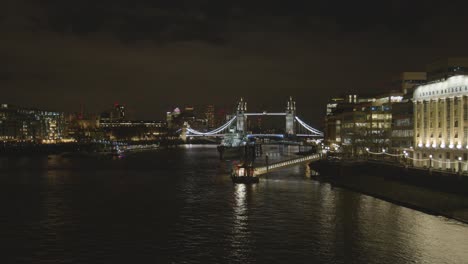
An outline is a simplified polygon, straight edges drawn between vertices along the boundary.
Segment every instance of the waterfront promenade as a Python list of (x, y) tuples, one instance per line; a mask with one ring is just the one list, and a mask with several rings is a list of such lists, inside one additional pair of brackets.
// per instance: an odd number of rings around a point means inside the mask
[(310, 164), (311, 168), (318, 171), (321, 175), (317, 179), (322, 181), (329, 182), (335, 186), (353, 190), (394, 203), (435, 215), (440, 215), (468, 223), (468, 176), (460, 175), (453, 173), (417, 168), (403, 166), (399, 164), (375, 160), (355, 160), (351, 161), (334, 162), (326, 161)]

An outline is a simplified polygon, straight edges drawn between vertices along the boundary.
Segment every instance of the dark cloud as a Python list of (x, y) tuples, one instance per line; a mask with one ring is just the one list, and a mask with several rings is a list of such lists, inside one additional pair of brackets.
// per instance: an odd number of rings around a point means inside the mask
[(402, 71), (424, 69), (424, 65), (437, 57), (466, 55), (467, 37), (464, 33), (467, 23), (459, 13), (465, 8), (444, 3), (432, 4), (428, 1), (389, 1), (385, 3), (373, 1), (336, 2), (326, 1), (212, 1), (208, 0), (164, 1), (74, 1), (52, 1), (12, 0), (0, 3), (0, 86), (2, 90), (2, 101), (24, 105), (31, 105), (74, 111), (83, 103), (91, 111), (100, 111), (115, 101), (124, 102), (131, 108), (137, 117), (150, 118), (162, 117), (164, 111), (176, 105), (213, 103), (221, 105), (233, 105), (238, 97), (245, 96), (252, 108), (277, 110), (283, 108), (287, 97), (292, 95), (297, 97), (300, 114), (318, 125), (324, 110), (324, 104), (328, 98), (349, 91), (376, 92), (385, 90), (388, 79)]

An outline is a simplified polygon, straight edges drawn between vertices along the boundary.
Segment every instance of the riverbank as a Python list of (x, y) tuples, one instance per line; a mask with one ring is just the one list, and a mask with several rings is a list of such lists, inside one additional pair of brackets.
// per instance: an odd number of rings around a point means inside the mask
[(93, 154), (91, 155), (114, 153), (117, 151), (116, 146), (119, 146), (121, 150), (125, 150), (127, 152), (134, 152), (142, 150), (152, 150), (161, 147), (167, 148), (176, 147), (185, 144), (182, 140), (149, 140), (147, 141), (136, 141), (138, 142), (127, 141), (111, 142), (113, 141), (93, 142), (74, 142), (66, 143), (42, 144), (31, 142), (0, 142), (0, 156), (49, 155), (54, 155), (74, 153), (79, 155), (82, 154)]
[(447, 186), (444, 187), (439, 190), (425, 186), (419, 186), (411, 182), (411, 174), (396, 174), (399, 168), (392, 170), (387, 167), (391, 165), (380, 165), (380, 170), (375, 170), (379, 165), (366, 162), (355, 163), (351, 164), (341, 164), (321, 162), (319, 166), (311, 164), (312, 169), (317, 170), (321, 175), (314, 178), (318, 180), (328, 182), (335, 186), (349, 189), (390, 202), (410, 208), (425, 212), (430, 214), (443, 216), (449, 218), (455, 219), (468, 224), (468, 196), (461, 193), (454, 193), (443, 191)]
[(2, 142), (0, 145), (0, 156), (7, 156), (30, 155), (39, 155), (56, 154), (72, 152), (84, 152), (82, 151), (90, 152), (97, 148), (97, 144), (87, 143), (79, 143), (73, 142), (67, 143), (45, 144), (41, 144), (30, 142)]

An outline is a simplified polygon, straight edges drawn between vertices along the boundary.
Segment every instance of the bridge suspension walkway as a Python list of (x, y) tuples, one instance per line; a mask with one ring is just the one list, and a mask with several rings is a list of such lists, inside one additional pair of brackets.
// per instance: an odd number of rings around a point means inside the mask
[(241, 99), (238, 103), (236, 112), (231, 115), (229, 120), (221, 126), (210, 131), (198, 131), (190, 127), (189, 123), (184, 121), (184, 126), (180, 129), (178, 131), (183, 139), (186, 140), (187, 136), (192, 137), (222, 137), (232, 129), (239, 133), (245, 134), (246, 136), (248, 130), (247, 125), (247, 118), (255, 116), (285, 116), (285, 134), (258, 134), (248, 135), (251, 137), (281, 137), (293, 135), (301, 137), (322, 138), (324, 133), (314, 128), (303, 121), (296, 115), (296, 105), (294, 100), (290, 96), (285, 112), (266, 112), (266, 111), (258, 113), (252, 112), (247, 112), (247, 103)]

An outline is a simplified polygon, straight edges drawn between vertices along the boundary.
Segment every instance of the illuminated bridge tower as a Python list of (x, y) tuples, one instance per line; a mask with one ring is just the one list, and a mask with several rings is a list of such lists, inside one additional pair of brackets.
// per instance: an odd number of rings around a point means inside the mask
[(247, 111), (247, 102), (244, 102), (242, 97), (240, 101), (238, 104), (236, 111), (237, 119), (237, 131), (241, 132), (245, 132), (246, 130), (246, 117), (244, 113)]
[(189, 126), (187, 122), (184, 122), (182, 128), (181, 127), (181, 132), (180, 136), (179, 136), (182, 141), (185, 142), (187, 141), (187, 129)]
[(294, 123), (295, 115), (296, 111), (296, 107), (295, 102), (292, 97), (290, 97), (288, 103), (287, 101), (286, 114), (286, 126), (285, 133), (288, 134), (295, 134)]

